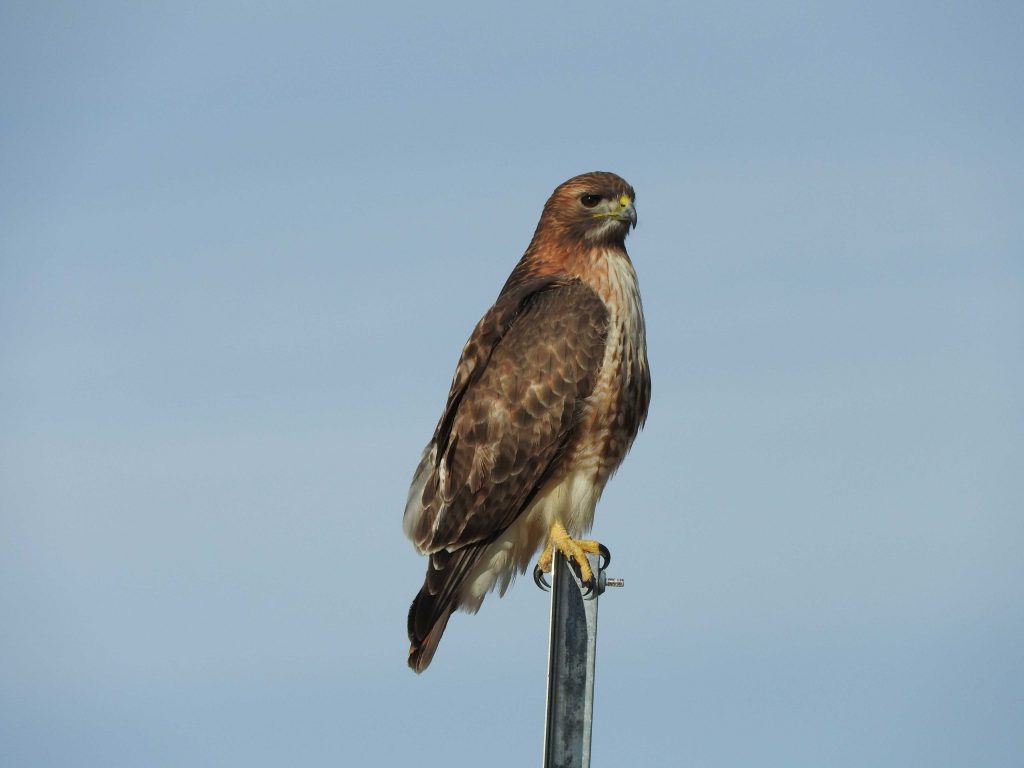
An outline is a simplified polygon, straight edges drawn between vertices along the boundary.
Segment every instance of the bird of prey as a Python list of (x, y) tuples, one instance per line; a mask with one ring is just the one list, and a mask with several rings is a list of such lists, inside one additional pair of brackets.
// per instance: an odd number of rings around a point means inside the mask
[(536, 571), (550, 571), (555, 547), (566, 555), (585, 583), (595, 579), (585, 553), (608, 552), (598, 542), (578, 539), (592, 526), (596, 504), (611, 474), (618, 468), (646, 417), (651, 394), (644, 320), (635, 270), (624, 245), (625, 237), (637, 221), (634, 188), (612, 172), (590, 172), (560, 184), (547, 201), (530, 244), (493, 304), (476, 326), (462, 351), (442, 416), (413, 476), (402, 528), (420, 553), (429, 557), (425, 580), (408, 613), (409, 667), (420, 673), (429, 665), (452, 612), (458, 609), (476, 613), (485, 595), (496, 586), (503, 595), (516, 574), (525, 571), (534, 554), (544, 546)]

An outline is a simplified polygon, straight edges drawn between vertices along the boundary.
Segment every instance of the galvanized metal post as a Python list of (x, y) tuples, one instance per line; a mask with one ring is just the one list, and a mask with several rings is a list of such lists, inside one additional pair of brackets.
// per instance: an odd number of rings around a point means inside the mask
[(589, 768), (592, 727), (598, 600), (606, 585), (622, 586), (621, 580), (606, 579), (604, 572), (599, 570), (599, 558), (591, 555), (590, 560), (597, 582), (597, 588), (592, 591), (583, 586), (563, 555), (555, 555), (552, 572), (550, 633), (543, 763), (543, 768)]

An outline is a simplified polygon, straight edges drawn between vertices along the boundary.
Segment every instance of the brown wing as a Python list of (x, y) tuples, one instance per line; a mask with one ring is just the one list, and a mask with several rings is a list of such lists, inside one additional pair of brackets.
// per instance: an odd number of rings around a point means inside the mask
[(450, 613), (458, 607), (458, 588), (485, 548), (519, 516), (558, 464), (582, 414), (586, 398), (592, 393), (603, 358), (608, 326), (608, 312), (593, 290), (577, 280), (542, 279), (528, 282), (502, 297), (480, 323), (463, 351), (446, 408), (416, 474), (405, 513), (405, 530), (420, 550), (431, 555), (425, 582), (410, 611), (411, 666), (424, 669)]

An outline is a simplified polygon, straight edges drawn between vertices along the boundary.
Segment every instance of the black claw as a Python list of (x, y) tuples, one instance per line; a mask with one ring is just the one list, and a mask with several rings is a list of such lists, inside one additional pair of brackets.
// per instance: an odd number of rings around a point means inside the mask
[(602, 544), (598, 543), (600, 558), (603, 558), (603, 563), (599, 563), (599, 570), (601, 571), (606, 570), (611, 561), (611, 557), (610, 552), (607, 547)]
[(581, 583), (583, 590), (583, 595), (584, 599), (587, 599), (597, 592), (597, 576), (595, 573), (589, 580), (583, 581), (581, 579)]
[(538, 565), (534, 567), (533, 576), (535, 583), (538, 587), (544, 591), (550, 591), (551, 587), (550, 583), (546, 579), (544, 571)]
[(596, 580), (596, 575), (592, 573), (591, 579), (583, 580), (581, 566), (572, 556), (566, 558), (582, 588), (583, 598), (589, 598), (596, 590), (597, 583)]

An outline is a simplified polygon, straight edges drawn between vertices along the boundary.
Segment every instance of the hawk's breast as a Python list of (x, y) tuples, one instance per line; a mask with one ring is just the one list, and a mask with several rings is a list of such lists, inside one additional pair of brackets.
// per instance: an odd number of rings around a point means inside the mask
[(609, 311), (609, 326), (604, 359), (595, 389), (588, 400), (586, 415), (568, 465), (576, 471), (591, 475), (600, 492), (607, 480), (623, 460), (646, 416), (650, 394), (650, 380), (647, 358), (645, 324), (635, 271), (627, 256), (620, 251), (608, 251), (596, 265), (589, 282), (605, 303)]

